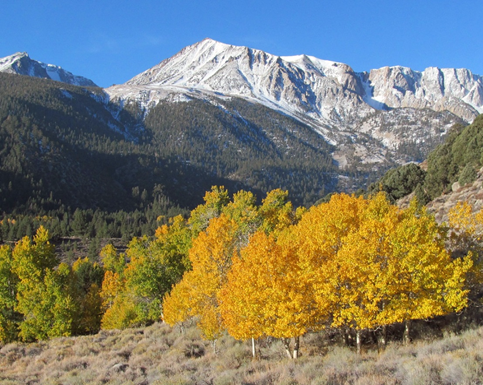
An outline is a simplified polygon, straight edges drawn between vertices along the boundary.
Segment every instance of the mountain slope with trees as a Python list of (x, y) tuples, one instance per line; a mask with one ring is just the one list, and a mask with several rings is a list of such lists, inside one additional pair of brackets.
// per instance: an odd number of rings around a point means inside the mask
[(310, 203), (336, 188), (335, 169), (330, 156), (331, 146), (311, 130), (290, 118), (264, 107), (249, 105), (246, 101), (232, 100), (227, 111), (199, 101), (174, 104), (161, 104), (148, 115), (144, 127), (140, 126), (140, 110), (135, 106), (128, 106), (120, 111), (113, 105), (106, 104), (102, 90), (77, 87), (51, 81), (0, 73), (0, 134), (3, 147), (0, 153), (0, 201), (5, 212), (22, 211), (34, 206), (48, 209), (62, 204), (75, 208), (109, 210), (133, 210), (140, 207), (147, 196), (155, 196), (159, 190), (174, 203), (191, 209), (201, 202), (199, 191), (206, 191), (213, 185), (223, 184), (234, 189), (246, 188), (261, 192), (277, 187), (290, 188), (299, 204)]
[(414, 192), (421, 204), (426, 204), (444, 194), (451, 192), (453, 184), (457, 182), (460, 187), (470, 184), (476, 180), (478, 172), (483, 165), (483, 115), (479, 115), (469, 126), (457, 125), (453, 126), (444, 142), (436, 147), (428, 156), (427, 160), (422, 164), (408, 164), (390, 170), (378, 181), (369, 186), (368, 192), (372, 193), (381, 190), (385, 191), (393, 202)]

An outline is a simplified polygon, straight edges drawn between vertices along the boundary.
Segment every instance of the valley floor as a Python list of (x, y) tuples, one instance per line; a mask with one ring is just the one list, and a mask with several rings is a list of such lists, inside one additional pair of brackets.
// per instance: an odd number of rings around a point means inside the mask
[(360, 384), (483, 384), (483, 327), (468, 330), (458, 335), (448, 334), (443, 337), (417, 341), (406, 347), (397, 342), (390, 343), (382, 353), (368, 348), (359, 356), (353, 349), (330, 342), (324, 333), (307, 334), (301, 341), (301, 357), (293, 362), (286, 358), (280, 341), (264, 341), (258, 345), (260, 358), (256, 360), (251, 359), (251, 345), (247, 342), (239, 342), (228, 336), (221, 338), (216, 345), (216, 354), (212, 344), (201, 339), (197, 330), (192, 326), (181, 332), (180, 328), (173, 328), (161, 323), (156, 323), (148, 327), (118, 331), (102, 331), (96, 335), (71, 338), (57, 338), (50, 341), (28, 344), (12, 343), (0, 347), (0, 384), (12, 384), (211, 384), (215, 385), (228, 384)]

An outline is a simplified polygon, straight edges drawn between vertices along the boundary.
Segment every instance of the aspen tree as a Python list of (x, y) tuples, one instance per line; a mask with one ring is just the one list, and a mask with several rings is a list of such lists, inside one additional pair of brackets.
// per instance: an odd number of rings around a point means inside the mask
[[(198, 317), (198, 324), (205, 338), (214, 340), (224, 331), (219, 314), (217, 294), (225, 280), (228, 271), (231, 265), (232, 257), (237, 251), (236, 243), (239, 226), (235, 221), (228, 218), (225, 214), (221, 214), (218, 218), (213, 218), (205, 231), (200, 233), (194, 241), (189, 253), (192, 269), (184, 275), (182, 281), (173, 287), (173, 291), (164, 298), (163, 316), (166, 322), (172, 325), (175, 320), (183, 322), (189, 317)], [(180, 314), (187, 317), (180, 319)], [(176, 308), (183, 305), (182, 309)]]
[(12, 254), (12, 270), (18, 277), (16, 310), (23, 315), (23, 320), (20, 325), (19, 336), (25, 341), (29, 341), (57, 336), (68, 336), (72, 334), (73, 318), (78, 311), (70, 289), (70, 283), (72, 279), (71, 269), (65, 264), (61, 264), (56, 270), (52, 269), (57, 265), (57, 259), (54, 253), (54, 247), (50, 244), (48, 231), (41, 226), (37, 231), (32, 241), (26, 236), (15, 245)]
[(404, 211), (400, 222), (393, 233), (392, 248), (395, 260), (398, 264), (394, 269), (394, 291), (391, 302), (386, 307), (387, 318), (393, 322), (404, 322), (406, 325), (405, 342), (408, 342), (408, 331), (409, 321), (415, 319), (422, 319), (446, 314), (452, 311), (459, 311), (467, 305), (467, 296), (468, 292), (465, 288), (466, 273), (472, 268), (471, 254), (462, 259), (452, 259), (445, 247), (445, 235), (432, 216), (428, 214), (425, 208), (418, 209), (417, 204), (414, 200), (409, 209)]
[(466, 291), (463, 287), (466, 271), (472, 266), (469, 258), (452, 261), (444, 246), (444, 234), (432, 217), (424, 210), (418, 210), (416, 201), (412, 203), (410, 209), (402, 211), (389, 204), (382, 193), (368, 199), (344, 195), (333, 196), (330, 202), (312, 208), (295, 228), (298, 241), (297, 248), (301, 262), (306, 268), (306, 277), (311, 283), (320, 308), (331, 312), (333, 326), (356, 329), (360, 346), (360, 331), (405, 321), (407, 327), (412, 319), (426, 318), (459, 310), (466, 305)]
[(15, 311), (15, 309), (17, 302), (16, 297), (17, 291), (18, 277), (12, 270), (12, 250), (10, 246), (6, 245), (2, 245), (0, 248), (0, 342), (7, 343), (16, 340), (18, 335), (18, 327), (21, 320), (21, 314)]
[(471, 205), (467, 202), (459, 202), (448, 212), (449, 236), (448, 244), (454, 258), (462, 258), (469, 250), (472, 254), (473, 266), (467, 277), (467, 288), (471, 290), (477, 289), (483, 280), (483, 210), (474, 213)]
[(206, 192), (204, 199), (204, 204), (197, 206), (193, 211), (192, 209), (188, 223), (190, 225), (192, 232), (192, 237), (194, 238), (208, 227), (210, 220), (217, 217), (221, 214), (222, 210), (229, 202), (228, 191), (222, 186), (213, 186), (210, 192)]
[[(257, 339), (264, 335), (282, 339), (289, 358), (297, 358), (299, 347), (299, 338), (309, 330), (313, 330), (320, 327), (326, 319), (327, 315), (321, 313), (312, 297), (310, 285), (301, 276), (301, 267), (297, 258), (290, 233), (287, 229), (277, 240), (273, 235), (266, 235), (264, 231), (260, 231), (254, 234), (246, 248), (241, 250), (240, 257), (235, 258), (231, 269), (227, 277), (227, 281), (219, 293), (220, 306), (223, 322), (231, 336), (240, 339)], [(292, 351), (289, 341), (293, 337), (295, 341)]]

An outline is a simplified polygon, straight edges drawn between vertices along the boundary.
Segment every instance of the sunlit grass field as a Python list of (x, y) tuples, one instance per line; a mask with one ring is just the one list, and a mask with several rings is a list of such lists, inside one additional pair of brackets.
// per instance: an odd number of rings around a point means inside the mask
[(281, 341), (267, 340), (258, 341), (257, 347), (258, 359), (252, 359), (250, 341), (240, 342), (228, 336), (221, 337), (215, 345), (201, 339), (198, 330), (192, 325), (182, 330), (157, 322), (149, 327), (127, 329), (123, 331), (102, 331), (96, 335), (70, 338), (58, 338), (48, 341), (29, 344), (14, 343), (0, 346), (0, 384), (214, 384), (372, 384), (481, 384), (483, 380), (483, 328), (472, 328), (457, 335), (446, 331), (442, 337), (429, 333), (425, 339), (417, 339), (408, 347), (397, 341), (390, 342), (384, 351), (378, 351), (377, 345), (366, 342), (362, 355), (357, 355), (353, 347), (344, 346), (336, 334), (325, 332), (306, 334), (301, 341), (301, 357), (294, 361), (286, 357)]

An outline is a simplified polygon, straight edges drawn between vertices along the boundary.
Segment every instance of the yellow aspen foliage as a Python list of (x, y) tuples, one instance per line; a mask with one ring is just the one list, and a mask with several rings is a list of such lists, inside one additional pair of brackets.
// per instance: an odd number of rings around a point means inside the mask
[(194, 280), (190, 275), (194, 274), (190, 271), (185, 274), (180, 282), (174, 286), (172, 290), (163, 297), (163, 312), (162, 317), (163, 321), (172, 326), (184, 322), (190, 318), (193, 313), (191, 309), (191, 304), (195, 302), (191, 297), (193, 291), (190, 283)]
[(289, 236), (276, 240), (274, 236), (268, 236), (262, 230), (253, 235), (248, 246), (241, 250), (240, 257), (234, 259), (233, 265), (219, 294), (220, 307), (223, 323), (231, 335), (238, 339), (258, 338), (264, 335), (279, 338), (288, 338), (297, 337), (304, 334), (307, 330), (316, 328), (321, 322), (321, 315), (316, 307), (311, 295), (310, 287), (301, 277), (301, 273), (296, 254)]
[(304, 208), (299, 208), (294, 212), (292, 204), (288, 199), (288, 191), (284, 191), (280, 189), (276, 189), (268, 192), (266, 198), (262, 200), (262, 204), (259, 209), (259, 213), (262, 221), (260, 229), (266, 232), (267, 234), (272, 233), (277, 234), (287, 227), (296, 223), (301, 217), (304, 211)]
[(341, 306), (339, 298), (343, 285), (339, 280), (339, 268), (337, 258), (337, 254), (343, 245), (344, 238), (360, 226), (360, 212), (368, 204), (363, 197), (356, 197), (343, 194), (332, 196), (330, 202), (311, 208), (302, 218), (292, 231), (294, 235), (294, 242), (298, 254), (299, 262), (303, 269), (303, 279), (312, 285), (315, 300), (322, 313), (333, 311), (336, 307)]
[(472, 265), (471, 256), (453, 260), (445, 247), (445, 235), (432, 216), (428, 214), (425, 208), (419, 210), (414, 200), (409, 209), (404, 211), (400, 222), (392, 234), (392, 251), (398, 264), (394, 269), (395, 273), (394, 280), (396, 284), (392, 301), (386, 309), (392, 313), (388, 316), (395, 322), (400, 322), (404, 320), (425, 318), (445, 314), (451, 311), (458, 311), (467, 305), (467, 292), (464, 286), (466, 275)]
[(203, 332), (203, 337), (207, 340), (213, 341), (219, 338), (222, 334), (224, 330), (222, 325), (220, 312), (218, 307), (216, 303), (209, 302), (205, 302), (203, 308), (201, 308), (199, 312), (199, 316), (198, 327)]
[[(257, 233), (252, 236), (247, 247), (241, 250), (241, 257), (235, 257), (231, 268), (227, 275), (226, 283), (222, 287), (218, 295), (223, 323), (230, 335), (237, 339), (244, 340), (251, 338), (258, 338), (266, 334), (266, 324), (269, 316), (267, 306), (273, 291), (271, 285), (274, 264), (266, 262), (274, 259), (274, 249), (279, 249), (274, 240), (263, 233)], [(283, 268), (281, 263), (278, 267)]]
[[(125, 253), (127, 264), (117, 263), (121, 260), (112, 246), (104, 248), (101, 256), (108, 270), (105, 275), (101, 293), (106, 311), (102, 320), (102, 328), (123, 328), (135, 324), (145, 324), (159, 319), (162, 315), (162, 300), (165, 295), (180, 279), (191, 263), (187, 256), (191, 241), (191, 231), (181, 215), (171, 219), (168, 225), (164, 225), (158, 228), (154, 240), (149, 240), (146, 236), (132, 239)], [(124, 262), (124, 255), (122, 255), (122, 262)]]
[(471, 205), (467, 202), (463, 202), (459, 201), (453, 208), (451, 208), (448, 214), (449, 226), (455, 231), (459, 232), (463, 232), (471, 236), (475, 235), (478, 229), (479, 229), (481, 233), (481, 221), (479, 221), (477, 215), (473, 214)]
[(398, 209), (387, 201), (385, 195), (381, 193), (370, 199), (360, 202), (358, 216), (357, 225), (344, 235), (339, 248), (333, 262), (337, 269), (336, 274), (338, 282), (336, 293), (339, 299), (333, 306), (333, 326), (346, 326), (356, 329), (368, 329), (387, 324), (392, 322), (380, 323), (380, 313), (384, 308), (384, 304), (391, 295), (387, 291), (391, 278), (390, 264), (391, 250), (388, 240), (389, 233), (398, 219)]
[(116, 296), (110, 307), (106, 311), (103, 316), (101, 322), (101, 329), (124, 329), (137, 323), (138, 313), (136, 309), (136, 305), (131, 297), (122, 293)]
[(294, 230), (298, 241), (296, 245), (301, 263), (305, 269), (304, 278), (312, 282), (316, 300), (320, 307), (332, 312), (332, 326), (346, 326), (358, 329), (372, 328), (413, 319), (426, 318), (459, 310), (466, 305), (466, 291), (463, 286), (465, 275), (471, 265), (470, 259), (452, 261), (444, 246), (444, 234), (433, 218), (424, 210), (418, 210), (416, 202), (412, 203), (410, 209), (402, 211), (388, 203), (382, 192), (368, 199), (341, 194), (332, 197), (331, 201), (313, 208), (305, 214)]
[[(239, 231), (239, 226), (235, 221), (228, 218), (224, 213), (211, 220), (209, 226), (194, 239), (189, 254), (192, 270), (184, 274), (181, 282), (174, 286), (170, 294), (165, 297), (163, 311), (164, 320), (168, 323), (181, 319), (180, 315), (188, 317), (200, 317), (198, 324), (205, 338), (213, 338), (223, 331), (218, 316), (214, 318), (213, 313), (219, 314), (217, 294), (225, 280), (228, 271), (231, 265), (232, 258), (237, 252), (237, 235)], [(175, 303), (178, 307), (183, 305), (183, 308), (176, 308)]]
[(12, 272), (17, 275), (19, 280), (17, 288), (15, 311), (22, 314), (23, 319), (19, 327), (19, 337), (26, 341), (30, 341), (58, 336), (67, 336), (72, 334), (73, 328), (73, 319), (77, 311), (76, 304), (72, 296), (70, 283), (72, 279), (71, 269), (65, 264), (60, 265), (54, 270), (57, 263), (53, 245), (50, 244), (48, 231), (41, 226), (37, 231), (32, 241), (26, 236), (17, 243), (12, 252)]
[(58, 261), (54, 252), (54, 246), (50, 244), (48, 231), (42, 226), (37, 231), (32, 242), (29, 237), (22, 238), (14, 247), (12, 255), (12, 267), (14, 271), (19, 277), (21, 281), (30, 280), (40, 280), (43, 278), (44, 274), (47, 269), (52, 269), (57, 265)]
[(257, 207), (256, 206), (256, 197), (251, 193), (242, 190), (234, 194), (232, 202), (230, 202), (222, 209), (222, 213), (238, 224), (238, 237), (236, 241), (238, 249), (244, 246), (248, 243), (249, 236), (255, 232), (260, 225), (260, 221)]
[(102, 301), (102, 305), (105, 310), (101, 320), (101, 329), (123, 329), (137, 322), (138, 318), (138, 314), (136, 310), (136, 305), (133, 297), (130, 293), (126, 291), (126, 281), (125, 277), (116, 272), (108, 271), (105, 272), (105, 273), (100, 294)]
[(233, 220), (239, 224), (248, 223), (253, 223), (257, 221), (257, 214), (256, 199), (252, 192), (248, 192), (241, 190), (234, 194), (232, 201), (228, 202), (222, 209), (222, 212), (229, 218)]
[(231, 259), (236, 249), (236, 237), (239, 231), (239, 225), (233, 220), (229, 219), (226, 215), (222, 214), (220, 217), (212, 219), (207, 229), (203, 232), (193, 241), (193, 245), (189, 251), (189, 256), (193, 270), (198, 270), (208, 272), (212, 271), (218, 276), (220, 280), (224, 278), (228, 269), (231, 265)]
[(155, 234), (156, 240), (154, 245), (158, 248), (161, 248), (165, 255), (166, 263), (170, 265), (177, 265), (181, 264), (180, 268), (184, 271), (190, 269), (191, 265), (188, 256), (188, 252), (191, 245), (191, 232), (185, 219), (180, 215), (177, 216), (172, 218), (171, 217), (169, 225), (164, 225), (158, 228)]
[(188, 248), (191, 243), (191, 233), (182, 217), (178, 216), (170, 221), (170, 226), (165, 225), (159, 228), (156, 233), (156, 238), (150, 242), (146, 237), (133, 239), (128, 246), (126, 253), (130, 261), (124, 272), (126, 283), (126, 292), (132, 297), (138, 312), (137, 322), (143, 323), (156, 320), (161, 317), (162, 299), (175, 283), (179, 282), (183, 274), (191, 263), (188, 258)]
[(104, 278), (102, 284), (100, 295), (102, 299), (102, 304), (105, 310), (106, 309), (110, 308), (113, 304), (116, 297), (124, 290), (125, 284), (124, 279), (120, 277), (119, 273), (108, 270), (105, 273)]
[(473, 289), (483, 282), (483, 210), (474, 213), (470, 204), (466, 202), (459, 202), (448, 212), (449, 232), (449, 248), (454, 258), (461, 258), (470, 250), (474, 264), (467, 278), (467, 287)]
[(61, 264), (57, 270), (46, 269), (42, 280), (30, 285), (24, 285), (17, 295), (18, 303), (16, 310), (23, 314), (24, 319), (20, 326), (19, 337), (25, 341), (41, 340), (59, 336), (72, 336), (74, 318), (77, 313), (77, 308), (75, 302), (69, 292), (68, 288), (70, 279), (72, 278), (70, 268), (65, 264)]

